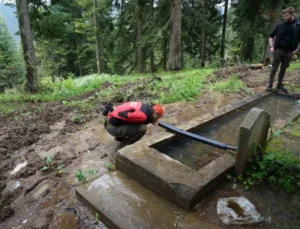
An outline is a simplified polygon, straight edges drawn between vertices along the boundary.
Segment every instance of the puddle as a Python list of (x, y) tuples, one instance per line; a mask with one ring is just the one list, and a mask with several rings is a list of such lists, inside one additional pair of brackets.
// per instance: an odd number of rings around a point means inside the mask
[[(201, 127), (193, 129), (192, 132), (230, 145), (237, 145), (239, 132), (239, 127), (249, 112), (254, 106), (266, 110), (272, 117), (272, 127), (276, 129), (287, 123), (296, 113), (300, 113), (300, 104), (294, 99), (290, 97), (275, 94), (270, 96), (263, 98), (258, 101), (249, 104), (225, 116), (216, 119), (216, 120)], [(203, 162), (203, 154), (210, 154), (213, 152), (225, 153), (221, 150), (198, 142), (186, 137), (182, 137), (171, 142), (163, 146), (156, 147), (156, 149), (188, 166), (195, 170), (198, 170), (206, 164), (206, 161), (209, 163), (209, 159)], [(215, 159), (219, 156), (216, 155), (214, 159)]]
[(9, 172), (10, 175), (14, 175), (15, 174), (28, 164), (28, 162), (26, 161), (23, 162), (18, 164), (13, 170)]
[(35, 188), (34, 189), (31, 193), (31, 197), (35, 200), (36, 200), (40, 197), (48, 190), (49, 190), (52, 185), (52, 181), (48, 180), (45, 180), (43, 181)]

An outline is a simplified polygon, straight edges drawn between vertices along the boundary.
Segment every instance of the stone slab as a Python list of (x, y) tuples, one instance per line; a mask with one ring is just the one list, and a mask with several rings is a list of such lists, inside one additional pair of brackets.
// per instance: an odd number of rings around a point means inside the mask
[(265, 111), (261, 109), (257, 108), (252, 108), (240, 127), (240, 133), (239, 137), (238, 148), (235, 165), (235, 170), (238, 175), (243, 174), (247, 167), (248, 161), (253, 151), (260, 151), (264, 149), (266, 145), (267, 141), (268, 133), (271, 123), (271, 115)]
[(117, 171), (107, 173), (95, 180), (87, 184), (76, 189), (77, 195), (97, 212), (98, 212), (101, 219), (109, 228), (132, 229), (181, 229), (219, 229), (219, 226), (210, 224), (200, 220), (194, 212), (188, 211), (185, 210), (172, 203), (141, 185), (134, 180)]

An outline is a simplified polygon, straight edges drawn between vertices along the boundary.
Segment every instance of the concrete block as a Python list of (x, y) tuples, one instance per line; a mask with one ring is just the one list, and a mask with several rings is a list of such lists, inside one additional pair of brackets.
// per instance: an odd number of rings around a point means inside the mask
[(116, 168), (127, 175), (133, 178), (143, 185), (160, 194), (174, 203), (186, 209), (192, 208), (198, 201), (202, 197), (222, 180), (224, 175), (233, 167), (235, 158), (228, 154), (223, 155), (206, 166), (197, 171), (192, 169), (181, 163), (163, 154), (152, 148), (139, 148), (127, 147), (119, 151), (116, 160)]
[(220, 227), (206, 222), (199, 219), (199, 214), (196, 215), (194, 211), (187, 211), (170, 202), (161, 196), (153, 192), (141, 185), (136, 181), (117, 171), (107, 173), (93, 181), (76, 189), (77, 195), (96, 211), (99, 215), (100, 219), (110, 228), (127, 229), (196, 229), (220, 229)]
[(235, 165), (235, 170), (238, 175), (240, 175), (244, 173), (247, 167), (248, 161), (251, 156), (253, 150), (259, 151), (265, 148), (267, 141), (268, 132), (270, 125), (271, 119), (271, 115), (265, 111), (261, 109), (257, 108), (252, 108), (240, 127), (240, 133), (239, 137), (238, 148)]

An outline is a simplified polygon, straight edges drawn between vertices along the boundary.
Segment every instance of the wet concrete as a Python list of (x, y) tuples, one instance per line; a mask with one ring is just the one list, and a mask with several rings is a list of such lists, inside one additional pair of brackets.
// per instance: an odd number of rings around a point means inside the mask
[(134, 180), (119, 172), (113, 172), (107, 173), (90, 183), (76, 189), (78, 195), (86, 201), (100, 216), (103, 221), (112, 228), (133, 229), (154, 229), (164, 229), (181, 228), (190, 229), (194, 228), (201, 229), (216, 229), (220, 227), (207, 223), (201, 220), (192, 212), (186, 211), (144, 187)]

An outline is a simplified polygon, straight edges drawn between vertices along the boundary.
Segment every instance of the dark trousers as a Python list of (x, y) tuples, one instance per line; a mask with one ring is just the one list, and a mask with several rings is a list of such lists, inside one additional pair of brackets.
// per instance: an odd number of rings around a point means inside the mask
[(146, 134), (147, 130), (147, 125), (143, 124), (125, 124), (117, 127), (112, 125), (108, 122), (107, 121), (106, 128), (109, 134), (122, 141), (120, 142), (127, 144), (131, 144), (139, 140)]
[(283, 87), (282, 86), (283, 79), (286, 71), (286, 70), (289, 66), (289, 64), (293, 55), (292, 51), (288, 51), (280, 49), (276, 49), (274, 52), (273, 57), (273, 62), (272, 69), (270, 73), (269, 82), (269, 86), (272, 86), (274, 81), (275, 75), (279, 66), (280, 62), (281, 64), (280, 71), (278, 77), (278, 81), (277, 88)]

